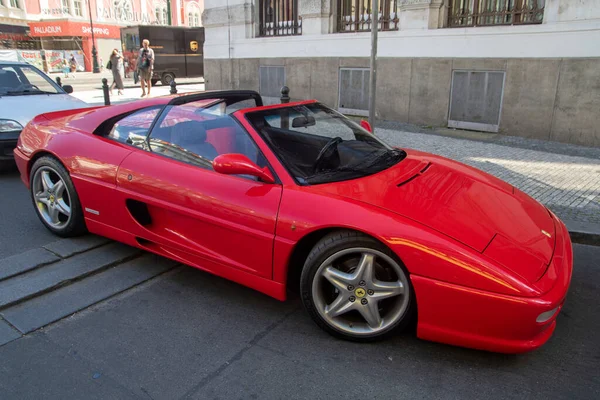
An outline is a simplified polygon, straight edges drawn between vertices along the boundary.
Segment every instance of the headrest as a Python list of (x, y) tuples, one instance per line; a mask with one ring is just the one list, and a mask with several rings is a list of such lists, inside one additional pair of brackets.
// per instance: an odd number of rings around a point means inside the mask
[(17, 74), (13, 71), (8, 70), (0, 69), (0, 86), (14, 88), (18, 87), (21, 84)]
[(177, 124), (172, 127), (171, 139), (175, 144), (183, 142), (189, 143), (192, 142), (197, 143), (201, 143), (205, 142), (207, 135), (206, 130), (203, 123), (199, 121), (185, 121)]

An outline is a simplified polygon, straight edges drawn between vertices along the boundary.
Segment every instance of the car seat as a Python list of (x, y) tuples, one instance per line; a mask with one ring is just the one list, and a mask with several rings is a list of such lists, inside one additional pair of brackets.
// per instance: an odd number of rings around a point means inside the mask
[(176, 124), (172, 127), (171, 136), (172, 143), (179, 146), (204, 158), (212, 160), (218, 155), (218, 153), (214, 146), (206, 142), (207, 134), (202, 122), (195, 121), (187, 121)]
[(0, 87), (8, 88), (13, 89), (17, 88), (22, 85), (16, 73), (12, 71), (8, 70), (0, 69)]
[(220, 128), (209, 129), (207, 132), (207, 142), (211, 143), (216, 149), (219, 154), (235, 153), (235, 149), (236, 135), (236, 127), (218, 127)]

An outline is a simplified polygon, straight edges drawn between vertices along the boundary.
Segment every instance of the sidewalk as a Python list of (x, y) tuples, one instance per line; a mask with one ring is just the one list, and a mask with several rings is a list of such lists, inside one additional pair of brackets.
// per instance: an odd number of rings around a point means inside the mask
[[(74, 78), (70, 76), (65, 78), (63, 72), (56, 72), (47, 74), (52, 80), (56, 81), (56, 77), (60, 77), (62, 84), (74, 85), (75, 89), (77, 85), (97, 85), (98, 89), (102, 87), (102, 78), (107, 78), (109, 86), (112, 83), (113, 79), (111, 71), (106, 69), (97, 74), (90, 72), (76, 72)], [(197, 84), (204, 83), (204, 77), (180, 78), (175, 78), (176, 84)], [(125, 87), (140, 87), (139, 81), (136, 85), (133, 80), (133, 73), (130, 73), (129, 78), (124, 78), (124, 83)], [(156, 86), (164, 86), (159, 81)]]
[[(123, 91), (123, 95), (117, 95), (118, 91), (114, 88), (113, 94), (110, 98), (111, 105), (138, 100), (141, 98), (141, 89), (139, 86), (131, 87), (126, 86), (126, 87)], [(102, 89), (94, 89), (96, 90), (74, 91), (71, 95), (77, 98), (88, 103), (93, 106), (104, 105), (104, 97)], [(178, 93), (186, 93), (200, 91), (204, 91), (205, 87), (203, 83), (198, 84), (185, 84), (177, 85), (177, 89)], [(165, 96), (170, 94), (170, 87), (166, 86), (157, 86), (152, 88), (151, 92), (153, 97)]]

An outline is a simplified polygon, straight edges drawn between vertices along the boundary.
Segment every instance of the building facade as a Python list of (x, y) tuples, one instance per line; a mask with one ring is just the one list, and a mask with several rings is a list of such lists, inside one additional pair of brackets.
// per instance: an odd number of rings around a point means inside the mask
[(92, 24), (98, 57), (106, 63), (113, 48), (121, 49), (120, 28), (125, 26), (144, 25), (201, 26), (201, 16), (205, 0), (0, 0), (0, 60), (28, 61), (49, 72), (58, 71), (63, 57), (69, 58), (72, 53), (86, 71), (92, 71)]
[[(600, 0), (380, 0), (377, 81), (378, 85), (376, 112), (378, 118), (434, 127), (452, 127), (600, 147), (600, 129), (596, 119), (600, 113)], [(206, 0), (203, 23), (206, 30), (205, 55), (205, 76), (207, 88), (247, 88), (259, 90), (264, 97), (276, 99), (283, 83), (290, 87), (292, 97), (298, 99), (315, 98), (345, 113), (363, 115), (368, 114), (370, 37), (372, 18), (371, 0)]]

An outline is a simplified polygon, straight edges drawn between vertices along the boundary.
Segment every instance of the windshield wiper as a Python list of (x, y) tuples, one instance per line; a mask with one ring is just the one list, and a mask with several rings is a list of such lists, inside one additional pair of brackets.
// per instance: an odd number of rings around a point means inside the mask
[(24, 90), (20, 91), (6, 91), (8, 92), (1, 94), (4, 95), (13, 95), (11, 96), (18, 95), (27, 95), (46, 94), (56, 94), (56, 92), (51, 92), (39, 90)]

